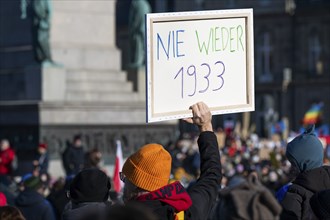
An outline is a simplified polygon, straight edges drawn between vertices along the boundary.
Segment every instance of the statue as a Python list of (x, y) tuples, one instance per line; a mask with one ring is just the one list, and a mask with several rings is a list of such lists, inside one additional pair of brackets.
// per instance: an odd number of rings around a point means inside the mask
[(149, 13), (151, 12), (151, 8), (147, 0), (132, 0), (129, 13), (129, 34), (130, 46), (129, 63), (129, 67), (133, 69), (137, 69), (145, 64), (145, 50), (144, 46), (145, 32), (145, 14)]
[(51, 56), (50, 45), (49, 46), (50, 33), (51, 15), (52, 9), (50, 0), (32, 0), (32, 32), (33, 46), (35, 58), (38, 62), (42, 64), (53, 63)]

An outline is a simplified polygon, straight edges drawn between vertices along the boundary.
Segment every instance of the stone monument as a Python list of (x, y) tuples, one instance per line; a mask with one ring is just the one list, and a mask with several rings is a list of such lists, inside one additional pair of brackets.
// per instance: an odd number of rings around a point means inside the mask
[(128, 28), (129, 30), (129, 41), (130, 45), (129, 49), (128, 72), (128, 79), (133, 82), (134, 90), (137, 91), (140, 96), (143, 97), (145, 93), (145, 83), (144, 83), (146, 79), (145, 74), (145, 56), (145, 15), (151, 12), (151, 8), (149, 3), (145, 0), (132, 0), (129, 10)]
[[(51, 1), (52, 7), (51, 24), (49, 40), (51, 58), (62, 65), (42, 65), (43, 60), (34, 59), (35, 43), (34, 45), (31, 27), (33, 20), (33, 1), (23, 1), (0, 1), (0, 30), (1, 34), (0, 47), (0, 137), (6, 137), (10, 139), (15, 147), (23, 149), (36, 146), (39, 141), (48, 142), (51, 157), (56, 158), (65, 147), (65, 143), (78, 133), (82, 136), (85, 145), (91, 147), (97, 147), (106, 155), (115, 155), (115, 143), (118, 139), (122, 141), (124, 156), (130, 153), (147, 142), (155, 141), (166, 144), (172, 137), (175, 130), (175, 123), (168, 123), (145, 125), (145, 98), (133, 90), (133, 84), (127, 80), (127, 74), (121, 70), (120, 52), (115, 45), (115, 7), (116, 1), (80, 1), (78, 5), (76, 1)], [(26, 19), (21, 19), (21, 14), (22, 2), (26, 4)]]
[[(49, 65), (52, 61), (50, 47), (49, 43), (50, 37), (51, 18), (52, 8), (50, 0), (44, 0), (42, 1), (36, 0), (31, 1), (32, 7), (32, 44), (35, 58), (37, 62), (42, 64), (49, 63)], [(23, 1), (25, 0), (20, 0)]]

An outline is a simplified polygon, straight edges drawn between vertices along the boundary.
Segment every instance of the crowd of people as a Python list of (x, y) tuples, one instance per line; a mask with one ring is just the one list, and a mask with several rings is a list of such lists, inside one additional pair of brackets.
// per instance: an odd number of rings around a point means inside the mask
[(213, 131), (212, 116), (207, 105), (201, 102), (191, 105), (193, 117), (184, 120), (188, 123), (193, 124), (198, 128), (198, 134), (183, 135), (179, 140), (166, 146), (149, 142), (127, 158), (119, 174), (124, 186), (122, 193), (114, 193), (111, 179), (106, 170), (101, 167), (102, 153), (95, 148), (85, 153), (81, 137), (77, 134), (62, 154), (63, 167), (67, 176), (53, 180), (48, 171), (49, 157), (47, 151), (47, 144), (39, 144), (29, 164), (25, 164), (20, 178), (14, 178), (13, 172), (21, 166), (8, 140), (1, 140), (0, 163), (0, 219), (51, 220), (55, 219), (72, 220), (98, 219), (102, 220), (131, 219), (161, 220), (170, 219), (197, 219), (201, 220), (244, 219), (258, 220), (279, 219), (330, 219), (330, 169), (327, 165), (329, 158), (325, 153), (330, 146), (325, 145), (316, 137), (313, 125), (288, 143), (278, 134), (273, 135), (271, 139), (260, 139), (255, 133), (244, 139), (234, 129)]

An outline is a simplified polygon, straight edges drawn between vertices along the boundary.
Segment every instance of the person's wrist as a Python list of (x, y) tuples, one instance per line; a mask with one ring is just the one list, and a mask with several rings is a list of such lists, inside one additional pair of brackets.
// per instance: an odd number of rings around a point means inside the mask
[(211, 123), (207, 123), (205, 124), (204, 124), (200, 126), (199, 127), (200, 132), (210, 131), (213, 132), (213, 127)]

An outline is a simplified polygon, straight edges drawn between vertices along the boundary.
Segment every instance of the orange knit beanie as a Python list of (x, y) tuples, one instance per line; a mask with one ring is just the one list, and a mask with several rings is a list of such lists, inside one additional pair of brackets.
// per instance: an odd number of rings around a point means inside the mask
[(159, 144), (147, 144), (141, 148), (135, 153), (128, 158), (123, 166), (122, 171), (128, 180), (138, 187), (145, 190), (149, 191), (153, 191), (158, 189), (168, 184), (169, 178), (170, 178), (171, 164), (172, 159), (170, 154)]

